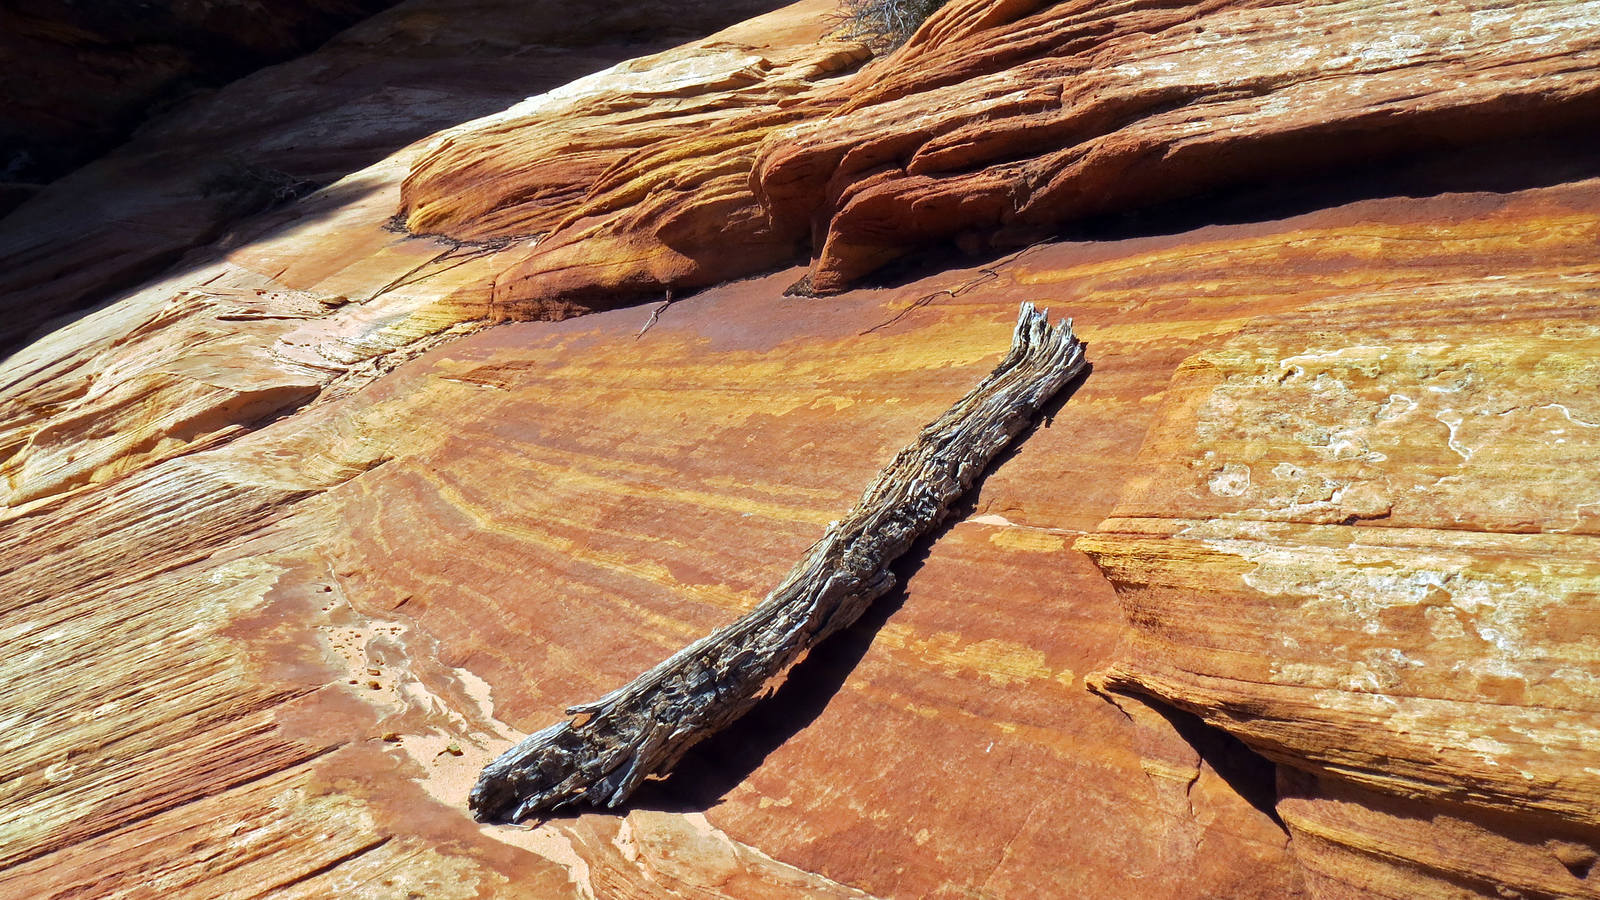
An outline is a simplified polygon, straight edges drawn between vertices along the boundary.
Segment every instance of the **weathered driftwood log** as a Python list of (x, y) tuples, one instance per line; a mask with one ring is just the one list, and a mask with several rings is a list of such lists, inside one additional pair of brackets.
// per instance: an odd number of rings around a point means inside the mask
[(1044, 404), (1084, 368), (1083, 345), (1072, 334), (1070, 321), (1052, 327), (1045, 316), (1024, 303), (1009, 352), (995, 370), (891, 461), (844, 519), (830, 524), (824, 536), (766, 599), (739, 620), (687, 646), (629, 684), (599, 700), (567, 710), (578, 717), (532, 734), (483, 769), (468, 802), (479, 821), (518, 821), (577, 803), (615, 806), (627, 798), (647, 775), (666, 773), (692, 745), (742, 716), (801, 653), (855, 620), (895, 583), (888, 566), (941, 521), (951, 504), (967, 491), (991, 460), (1031, 422)]

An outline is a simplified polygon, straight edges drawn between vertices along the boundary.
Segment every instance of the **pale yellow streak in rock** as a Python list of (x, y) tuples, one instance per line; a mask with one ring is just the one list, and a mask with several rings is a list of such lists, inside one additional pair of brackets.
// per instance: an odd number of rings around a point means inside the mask
[(254, 680), (247, 662), (216, 632), (261, 603), (280, 570), (253, 558), (214, 568), (203, 581), (194, 573), (146, 582), (137, 600), (112, 594), (93, 604), (71, 596), (24, 609), (38, 623), (7, 648), (0, 665), (0, 681), (13, 686), (34, 683), (40, 671), (75, 687), (74, 712), (36, 691), (0, 691), (0, 720), (19, 720), (23, 727), (0, 736), (0, 804), (10, 813), (0, 823), (0, 847), (25, 847), (97, 808), (155, 750), (218, 710), (236, 702)]
[(393, 900), (397, 898), (423, 897), (429, 900), (466, 900), (486, 896), (504, 896), (515, 893), (508, 880), (471, 857), (448, 855), (424, 843), (424, 839), (406, 837), (392, 840), (357, 857), (345, 860), (324, 875), (272, 891), (273, 900), (325, 900), (331, 896), (345, 900)]
[[(442, 498), (448, 501), (453, 509), (476, 523), (480, 529), (548, 549), (602, 569), (625, 574), (670, 590), (688, 592), (721, 608), (743, 612), (759, 600), (717, 585), (685, 585), (674, 577), (665, 566), (635, 556), (601, 551), (586, 547), (576, 540), (558, 536), (553, 533), (509, 522), (493, 511), (479, 507), (454, 488), (442, 482), (435, 485)], [(633, 607), (634, 611), (656, 625), (679, 635), (699, 631), (681, 622), (653, 614), (642, 608)]]
[[(930, 665), (954, 677), (970, 677), (973, 673), (992, 681), (1002, 687), (1011, 687), (1032, 681), (1058, 679), (1058, 674), (1047, 665), (1045, 654), (1040, 650), (1015, 642), (993, 639), (964, 643), (961, 635), (951, 632), (939, 632), (922, 639), (909, 627), (891, 623), (883, 628), (874, 640), (888, 649), (905, 651), (915, 655), (920, 664)], [(1072, 673), (1066, 672), (1069, 684)]]
[[(824, 526), (835, 516), (844, 512), (767, 503), (722, 493), (656, 484), (629, 483), (612, 476), (588, 473), (575, 468), (542, 463), (528, 458), (521, 463), (546, 478), (552, 484), (581, 489), (602, 496), (634, 495), (661, 498), (692, 508), (723, 510), (738, 513), (747, 513), (778, 521), (796, 522)], [(631, 468), (642, 471), (643, 466), (610, 465), (613, 470)]]
[(999, 548), (1005, 550), (1034, 553), (1050, 553), (1065, 550), (1066, 540), (1064, 536), (1044, 530), (1021, 528), (1010, 528), (997, 531), (989, 536), (989, 542)]
[[(1197, 269), (1210, 260), (1237, 269), (1248, 256), (1269, 258), (1305, 247), (1308, 255), (1334, 252), (1353, 253), (1390, 264), (1370, 267), (1352, 267), (1362, 279), (1397, 270), (1393, 263), (1396, 256), (1427, 256), (1453, 254), (1491, 255), (1497, 245), (1568, 247), (1586, 241), (1600, 240), (1600, 224), (1590, 214), (1576, 213), (1542, 219), (1536, 232), (1520, 227), (1509, 230), (1506, 223), (1490, 218), (1424, 229), (1432, 233), (1419, 237), (1419, 228), (1413, 222), (1389, 226), (1371, 223), (1267, 236), (1192, 244), (1180, 251), (1165, 247), (1143, 254), (1056, 268), (1016, 268), (1011, 278), (1020, 286), (1089, 281), (1098, 278), (1131, 275), (1141, 270), (1174, 271)], [(1553, 272), (1548, 265), (1539, 265), (1539, 272)], [(1239, 297), (1230, 289), (1229, 300)], [(1186, 290), (1195, 283), (1184, 282)]]

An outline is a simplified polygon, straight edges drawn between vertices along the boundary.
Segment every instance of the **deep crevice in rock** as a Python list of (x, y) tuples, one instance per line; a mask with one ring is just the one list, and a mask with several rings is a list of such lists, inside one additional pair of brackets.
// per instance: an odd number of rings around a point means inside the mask
[(1238, 738), (1219, 728), (1208, 724), (1197, 715), (1174, 707), (1157, 698), (1144, 696), (1145, 703), (1164, 717), (1178, 733), (1201, 757), (1203, 761), (1243, 799), (1288, 833), (1287, 826), (1277, 812), (1278, 790), (1277, 765), (1258, 754)]
[(1469, 144), (1438, 138), (1419, 148), (1378, 152), (1364, 160), (1329, 166), (1290, 166), (1293, 147), (1284, 147), (1278, 163), (1263, 162), (1255, 179), (1155, 203), (1132, 205), (1126, 210), (1033, 229), (1014, 228), (995, 235), (992, 250), (977, 234), (920, 250), (891, 262), (860, 280), (856, 288), (898, 288), (952, 267), (952, 256), (963, 256), (972, 263), (1003, 258), (1021, 247), (1041, 243), (1097, 243), (1179, 235), (1208, 227), (1260, 224), (1330, 210), (1364, 201), (1415, 199), (1451, 194), (1498, 194), (1547, 187), (1600, 177), (1600, 157), (1591, 150), (1600, 143), (1600, 129), (1590, 103), (1574, 103), (1558, 113), (1544, 112), (1555, 124), (1519, 129), (1513, 117), (1495, 139)]

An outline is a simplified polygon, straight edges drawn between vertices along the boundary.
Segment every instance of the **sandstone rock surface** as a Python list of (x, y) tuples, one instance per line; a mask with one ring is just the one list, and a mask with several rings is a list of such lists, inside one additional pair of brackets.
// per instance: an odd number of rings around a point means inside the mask
[[(1441, 6), (1439, 15), (1354, 3), (1034, 5), (957, 0), (896, 56), (821, 41), (824, 5), (811, 1), (520, 104), (517, 37), (484, 70), (464, 61), (511, 7), (406, 3), (291, 66), (246, 79), (174, 124), (384, 57), (362, 34), (455, 49), (456, 71), (501, 73), (477, 98), (418, 119), (383, 101), (343, 125), (266, 104), (235, 146), (271, 145), (274, 116), (364, 147), (321, 170), (334, 181), (217, 243), (172, 222), (175, 236), (131, 237), (130, 259), (198, 245), (195, 254), (145, 284), (64, 236), (84, 224), (93, 181), (63, 182), (37, 250), (85, 285), (34, 275), (11, 292), (59, 312), (98, 291), (104, 306), (43, 334), (0, 364), (0, 896), (1596, 896), (1594, 467), (1600, 185), (1565, 117), (1588, 108), (1587, 3)], [(1074, 317), (1095, 369), (1016, 454), (997, 465), (961, 517), (903, 567), (904, 590), (801, 663), (771, 699), (620, 815), (582, 814), (529, 829), (482, 827), (462, 804), (481, 764), (564, 707), (602, 694), (758, 601), (887, 458), (1002, 352), (1019, 300)], [(1383, 122), (1384, 141), (1432, 155), (1311, 191), (1254, 220), (1031, 245), (823, 297), (784, 296), (808, 276), (814, 288), (844, 287), (859, 262), (953, 237), (942, 197), (981, 197), (998, 172), (1049, 172), (1063, 219), (1098, 211), (1059, 199), (1141, 159), (1136, 177), (1105, 181), (1107, 210), (1253, 179), (1273, 161), (1325, 173), (1332, 156), (1274, 157), (1281, 124), (1304, 112), (1333, 156)], [(1127, 113), (1026, 143), (1003, 85), (1062, 87), (1029, 122), (1055, 122), (1063, 97), (1086, 84)], [(970, 249), (1039, 236), (985, 200), (960, 213)], [(1119, 94), (1118, 65), (1155, 73), (1170, 109)], [(622, 47), (525, 52), (538, 79), (581, 57), (597, 63)], [(1519, 157), (1448, 150), (1505, 120)], [(781, 265), (660, 305), (574, 314)], [(117, 196), (164, 223), (153, 186)], [(606, 124), (566, 145), (552, 122)], [(1378, 47), (1365, 62), (1326, 57), (1327, 47)], [(17, 249), (37, 206), (5, 221)]]
[[(836, 77), (855, 56), (826, 43), (796, 61), (724, 54), (668, 65), (643, 83), (610, 83), (621, 95), (590, 93), (469, 124), (450, 133), (407, 181), (407, 224), (468, 240), (538, 239), (542, 246), (496, 282), (495, 301), (510, 317), (549, 316), (554, 299), (599, 309), (665, 290), (692, 289), (774, 267), (808, 246), (814, 259), (801, 290), (835, 292), (908, 252), (956, 241), (970, 248), (1024, 244), (1076, 223), (1264, 181), (1303, 178), (1346, 167), (1591, 121), (1600, 104), (1600, 5), (1584, 2), (1536, 2), (1510, 10), (1495, 0), (1422, 9), (1358, 2), (1055, 3), (957, 0), (939, 11), (906, 47), (848, 77)], [(642, 114), (638, 111), (692, 69), (691, 83), (736, 88)], [(493, 177), (512, 163), (521, 169), (513, 178)], [(569, 123), (586, 134), (575, 142), (562, 127)]]
[[(1491, 890), (1500, 878), (1527, 895), (1566, 895), (1586, 887), (1588, 864), (1567, 865), (1559, 848), (1596, 846), (1600, 696), (1595, 679), (1598, 570), (1592, 553), (1600, 486), (1593, 476), (1600, 447), (1600, 412), (1590, 388), (1600, 376), (1599, 282), (1585, 261), (1565, 270), (1552, 259), (1550, 269), (1332, 298), (1257, 324), (1222, 348), (1184, 363), (1143, 453), (1147, 468), (1094, 539), (1082, 544), (1118, 585), (1135, 631), (1107, 682), (1159, 695), (1228, 728), (1269, 757), (1317, 776), (1293, 781), (1296, 799), (1284, 813), (1292, 832), (1308, 834), (1307, 868), (1339, 886), (1391, 896), (1415, 896), (1416, 884), (1397, 889), (1373, 864), (1401, 843), (1427, 845), (1421, 832), (1450, 832), (1416, 860), (1441, 895), (1462, 884)], [(1431, 803), (1450, 823), (1395, 828)], [(1484, 844), (1494, 844), (1495, 872), (1485, 880)], [(1360, 863), (1330, 862), (1326, 844)], [(1347, 812), (1352, 803), (1377, 808), (1363, 816)]]
[[(338, 193), (350, 200), (377, 185), (371, 177), (345, 177), (382, 161), (403, 167), (409, 158), (396, 153), (419, 139), (644, 53), (672, 47), (782, 5), (778, 0), (737, 0), (716, 5), (655, 0), (590, 3), (583, 16), (568, 15), (569, 3), (466, 0), (408, 0), (347, 30), (313, 53), (266, 69), (152, 119), (126, 145), (38, 191), (0, 223), (0, 294), (14, 298), (0, 332), (0, 348), (13, 348), (46, 322), (101, 305), (177, 262), (190, 269), (248, 241), (234, 226), (256, 213), (342, 179)], [(71, 86), (84, 70), (77, 67), (56, 83)], [(219, 15), (237, 15), (231, 5), (205, 4)], [(25, 41), (28, 31), (22, 28), (8, 36)], [(18, 96), (37, 97), (39, 92), (17, 89)], [(28, 70), (8, 67), (11, 78)]]

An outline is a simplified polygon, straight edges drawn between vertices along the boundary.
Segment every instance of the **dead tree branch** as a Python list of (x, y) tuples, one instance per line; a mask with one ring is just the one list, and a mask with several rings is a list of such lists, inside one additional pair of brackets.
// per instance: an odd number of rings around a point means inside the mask
[(597, 701), (568, 709), (576, 718), (532, 734), (485, 767), (469, 797), (469, 807), (480, 821), (518, 821), (580, 803), (615, 807), (649, 775), (667, 773), (691, 746), (741, 717), (804, 651), (853, 622), (896, 582), (889, 565), (942, 520), (950, 506), (969, 489), (994, 456), (1027, 427), (1045, 403), (1084, 368), (1083, 345), (1072, 334), (1070, 321), (1053, 326), (1031, 304), (1023, 303), (1009, 353), (979, 385), (924, 430), (883, 469), (852, 510), (829, 528), (808, 554), (762, 602), (737, 621), (687, 646), (632, 682)]
[(661, 313), (673, 303), (674, 299), (670, 287), (666, 292), (664, 301), (653, 310), (651, 315), (646, 323), (636, 335), (636, 340), (642, 337), (659, 320)]

